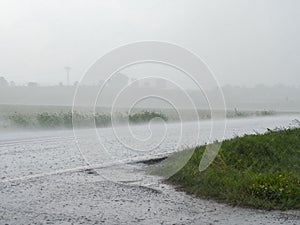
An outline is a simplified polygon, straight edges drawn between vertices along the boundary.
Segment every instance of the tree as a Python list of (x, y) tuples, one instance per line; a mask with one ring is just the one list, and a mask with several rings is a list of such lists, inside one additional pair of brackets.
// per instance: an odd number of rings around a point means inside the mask
[(4, 77), (0, 77), (0, 87), (7, 87), (8, 86), (8, 82), (7, 81)]

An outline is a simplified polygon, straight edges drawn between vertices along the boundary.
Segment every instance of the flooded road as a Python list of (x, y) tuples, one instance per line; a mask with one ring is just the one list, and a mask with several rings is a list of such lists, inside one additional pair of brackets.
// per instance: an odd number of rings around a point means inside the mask
[[(152, 224), (300, 224), (300, 211), (289, 211), (283, 212), (275, 211), (267, 212), (258, 210), (235, 208), (212, 201), (197, 199), (175, 190), (172, 186), (165, 184), (159, 177), (151, 176), (146, 174), (147, 165), (139, 163), (129, 163), (135, 161), (156, 157), (191, 146), (218, 139), (229, 138), (247, 133), (259, 133), (278, 127), (284, 127), (293, 126), (293, 120), (300, 118), (296, 115), (267, 117), (228, 120), (224, 137), (220, 124), (220, 129), (211, 136), (210, 129), (210, 123), (206, 121), (200, 122), (200, 136), (196, 135), (194, 123), (174, 124), (167, 124), (167, 133), (163, 124), (153, 124), (150, 128), (145, 125), (131, 127), (133, 132), (129, 133), (126, 127), (118, 127), (116, 131), (111, 128), (75, 130), (76, 138), (71, 130), (12, 132), (0, 132), (0, 224)], [(94, 167), (89, 171), (87, 163)], [(133, 133), (137, 138), (132, 138)]]

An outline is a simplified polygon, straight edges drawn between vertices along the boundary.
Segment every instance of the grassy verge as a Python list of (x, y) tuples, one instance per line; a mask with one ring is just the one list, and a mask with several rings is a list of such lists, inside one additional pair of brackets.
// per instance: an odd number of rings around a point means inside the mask
[[(204, 152), (206, 146), (197, 147), (189, 161), (181, 170), (171, 177), (168, 180), (190, 194), (205, 198), (210, 198), (234, 205), (245, 206), (264, 209), (300, 209), (300, 129), (290, 129), (273, 131), (269, 131), (265, 134), (247, 135), (224, 141), (216, 158), (212, 164), (203, 172), (199, 172), (199, 163)], [(175, 160), (168, 160), (152, 168), (152, 173), (163, 175), (166, 171), (170, 170), (178, 158), (185, 154), (188, 150), (181, 153), (176, 153), (170, 157)]]

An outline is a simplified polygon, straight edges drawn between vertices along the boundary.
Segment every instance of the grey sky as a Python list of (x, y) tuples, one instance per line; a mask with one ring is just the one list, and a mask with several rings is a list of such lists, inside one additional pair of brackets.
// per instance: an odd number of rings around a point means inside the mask
[(79, 80), (87, 68), (98, 58), (113, 48), (130, 42), (144, 40), (160, 40), (179, 44), (197, 53), (211, 68), (222, 85), (229, 84), (251, 86), (260, 83), (271, 85), (279, 83), (300, 86), (300, 0), (208, 0), (204, 1), (194, 0), (170, 0), (166, 1), (154, 0), (148, 1), (134, 0), (128, 1), (68, 0), (35, 1), (23, 0), (0, 0), (0, 76), (4, 76), (9, 80), (14, 80), (18, 82), (35, 81), (45, 83), (57, 83), (65, 80), (64, 65), (72, 66), (72, 81)]

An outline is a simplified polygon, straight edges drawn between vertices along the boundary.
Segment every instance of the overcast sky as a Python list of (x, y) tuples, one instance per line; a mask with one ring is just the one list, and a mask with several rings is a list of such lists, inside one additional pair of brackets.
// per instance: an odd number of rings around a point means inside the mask
[(159, 40), (179, 44), (197, 53), (211, 68), (222, 85), (228, 84), (252, 86), (260, 83), (271, 85), (279, 83), (300, 86), (300, 0), (294, 0), (187, 0), (130, 0), (108, 0), (104, 1), (94, 0), (53, 0), (49, 1), (11, 0), (0, 0), (0, 76), (4, 76), (9, 80), (20, 82), (34, 81), (42, 83), (57, 83), (65, 80), (64, 66), (72, 66), (71, 81), (79, 80), (86, 70), (95, 60), (115, 47), (135, 41), (148, 40)]

